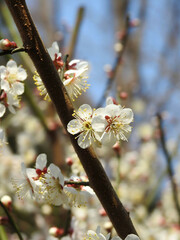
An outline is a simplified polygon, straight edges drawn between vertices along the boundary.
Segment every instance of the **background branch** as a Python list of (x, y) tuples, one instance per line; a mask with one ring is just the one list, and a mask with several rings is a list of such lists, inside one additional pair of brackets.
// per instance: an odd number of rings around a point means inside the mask
[(175, 180), (173, 176), (173, 170), (172, 166), (171, 157), (168, 151), (165, 140), (165, 134), (163, 128), (163, 122), (161, 114), (157, 114), (159, 130), (160, 130), (160, 139), (164, 155), (165, 155), (166, 162), (167, 168), (167, 172), (170, 180), (172, 191), (173, 198), (175, 207), (177, 211), (179, 224), (180, 224), (180, 207), (178, 199), (178, 193), (177, 186)]

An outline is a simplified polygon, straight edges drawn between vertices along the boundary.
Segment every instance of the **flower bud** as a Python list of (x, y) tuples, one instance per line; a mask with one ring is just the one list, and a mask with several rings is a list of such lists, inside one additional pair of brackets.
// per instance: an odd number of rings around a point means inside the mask
[(51, 236), (58, 237), (62, 236), (63, 232), (64, 234), (64, 229), (55, 227), (51, 227), (49, 230), (49, 233)]
[(126, 92), (120, 92), (119, 96), (122, 100), (126, 100), (128, 97), (128, 93)]
[(103, 228), (104, 226), (104, 228), (107, 232), (111, 232), (113, 227), (112, 223), (109, 221), (107, 222), (105, 222)]
[(10, 196), (6, 195), (5, 195), (1, 198), (1, 202), (8, 208), (10, 208), (12, 204), (12, 200)]
[(136, 18), (136, 19), (131, 20), (130, 22), (130, 26), (133, 27), (138, 27), (140, 24), (140, 20)]
[(12, 41), (12, 42), (7, 39), (1, 39), (0, 42), (0, 49), (3, 50), (9, 50), (14, 48), (18, 48), (17, 47), (16, 43)]
[(101, 208), (99, 211), (100, 216), (105, 217), (103, 216), (107, 216), (107, 214), (104, 208)]
[(66, 162), (68, 166), (72, 166), (73, 162), (73, 159), (71, 157), (67, 157), (69, 158), (66, 158)]
[(120, 154), (121, 150), (119, 142), (117, 142), (112, 146), (114, 147), (112, 147), (114, 151), (118, 154)]

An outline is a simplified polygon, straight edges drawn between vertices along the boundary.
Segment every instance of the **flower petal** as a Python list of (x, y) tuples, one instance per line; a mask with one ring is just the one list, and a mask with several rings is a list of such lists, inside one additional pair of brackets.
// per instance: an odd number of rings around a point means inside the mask
[(47, 155), (43, 153), (39, 155), (38, 156), (36, 160), (35, 168), (38, 169), (42, 170), (46, 167), (47, 161)]
[(12, 86), (12, 90), (14, 94), (20, 95), (24, 93), (24, 84), (20, 82), (15, 82)]
[(67, 126), (67, 131), (72, 134), (73, 134), (73, 135), (78, 133), (82, 131), (83, 130), (81, 122), (77, 119), (74, 119), (70, 121)]
[(0, 102), (0, 116), (1, 118), (4, 114), (6, 110), (6, 107), (2, 104)]
[(91, 106), (87, 105), (89, 104), (84, 104), (82, 105), (81, 105), (77, 112), (77, 113), (79, 116), (80, 117), (83, 119), (87, 119), (86, 120), (90, 118), (92, 115), (92, 110)]

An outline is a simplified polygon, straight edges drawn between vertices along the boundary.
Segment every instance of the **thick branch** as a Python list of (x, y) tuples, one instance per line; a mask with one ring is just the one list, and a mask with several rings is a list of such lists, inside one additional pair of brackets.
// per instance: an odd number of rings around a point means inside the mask
[[(55, 106), (58, 114), (65, 128), (70, 120), (72, 120), (72, 111), (73, 109), (63, 85), (56, 70), (50, 57), (41, 40), (32, 20), (24, 0), (5, 0), (11, 12), (22, 38), (24, 46), (25, 47), (37, 70), (46, 87), (51, 99)], [(84, 150), (79, 147), (76, 140), (73, 135), (69, 135), (70, 138), (75, 150), (78, 155), (90, 181), (90, 185), (94, 190), (102, 204), (114, 226), (119, 236), (124, 239), (128, 234), (132, 233), (137, 234), (127, 212), (119, 200), (101, 164), (98, 160), (92, 149), (86, 149)]]

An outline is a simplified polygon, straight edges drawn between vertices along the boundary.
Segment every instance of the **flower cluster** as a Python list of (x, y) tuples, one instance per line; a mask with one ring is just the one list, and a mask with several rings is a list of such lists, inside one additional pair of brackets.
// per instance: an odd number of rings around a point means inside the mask
[(20, 107), (19, 103), (20, 101), (19, 96), (23, 94), (24, 90), (24, 85), (23, 81), (27, 78), (27, 74), (25, 70), (21, 66), (17, 66), (16, 62), (12, 60), (9, 60), (6, 66), (0, 66), (0, 112), (0, 116), (1, 118), (4, 114), (6, 110), (6, 108), (8, 108), (10, 112), (14, 114), (16, 111), (15, 112), (15, 107)]
[(120, 105), (115, 104), (111, 101), (108, 100), (106, 108), (100, 108), (96, 110), (91, 108), (88, 104), (83, 104), (77, 111), (75, 111), (73, 115), (75, 118), (68, 123), (67, 127), (67, 131), (73, 135), (78, 134), (77, 139), (78, 137), (78, 145), (84, 149), (94, 144), (99, 146), (103, 145), (112, 146), (118, 141), (122, 140), (127, 141), (125, 134), (131, 132), (131, 126), (129, 125), (133, 120), (133, 111), (129, 108), (124, 108)]
[(40, 154), (36, 160), (35, 168), (26, 168), (24, 163), (21, 164), (22, 177), (19, 179), (13, 179), (12, 182), (15, 188), (19, 198), (22, 199), (30, 192), (31, 197), (37, 201), (41, 203), (46, 203), (51, 204), (57, 206), (63, 205), (67, 207), (73, 206), (78, 207), (86, 205), (90, 196), (95, 194), (90, 187), (86, 187), (81, 184), (82, 179), (78, 177), (73, 176), (68, 180), (65, 181), (64, 177), (59, 168), (55, 165), (51, 163), (48, 168), (46, 167), (47, 163), (47, 158), (46, 154)]
[[(74, 102), (76, 98), (77, 98), (83, 93), (81, 92), (86, 92), (90, 85), (87, 82), (88, 63), (85, 61), (75, 60), (64, 62), (62, 58), (62, 54), (59, 51), (59, 47), (57, 43), (58, 42), (53, 42), (52, 47), (49, 48), (48, 51), (53, 62), (65, 87), (67, 91), (69, 96)], [(38, 73), (37, 72), (34, 76), (34, 80), (41, 95), (45, 95), (45, 100), (50, 100), (46, 89)]]
[[(93, 230), (89, 230), (87, 233), (86, 238), (85, 236), (84, 240), (99, 240), (97, 239), (102, 240), (123, 240), (118, 236), (114, 236), (116, 237), (110, 238), (111, 233), (110, 235), (110, 233), (106, 236), (103, 235), (100, 230), (100, 227), (98, 226), (95, 233)], [(139, 237), (133, 234), (128, 235), (125, 239), (126, 240), (140, 240)]]

